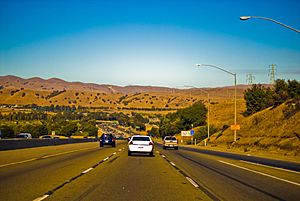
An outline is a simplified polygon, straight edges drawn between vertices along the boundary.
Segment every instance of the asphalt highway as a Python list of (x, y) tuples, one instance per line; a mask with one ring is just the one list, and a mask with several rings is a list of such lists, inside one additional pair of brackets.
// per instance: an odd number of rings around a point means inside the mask
[(160, 145), (155, 145), (155, 156), (139, 155), (127, 156), (127, 141), (119, 141), (116, 148), (106, 147), (100, 148), (97, 142), (57, 146), (5, 151), (0, 151), (0, 200), (28, 200), (32, 201), (51, 200), (134, 200), (181, 200), (292, 200), (299, 200), (300, 194), (300, 172), (295, 170), (287, 170), (280, 168), (257, 164), (251, 161), (198, 152), (198, 151), (181, 147), (177, 150), (163, 150)]

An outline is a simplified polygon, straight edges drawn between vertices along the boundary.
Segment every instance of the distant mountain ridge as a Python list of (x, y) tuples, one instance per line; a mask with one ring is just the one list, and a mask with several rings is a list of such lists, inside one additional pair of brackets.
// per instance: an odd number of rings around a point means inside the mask
[(44, 79), (37, 77), (30, 78), (26, 79), (11, 75), (6, 76), (0, 76), (0, 85), (5, 88), (21, 88), (30, 90), (43, 91), (63, 90), (86, 91), (99, 91), (105, 93), (121, 93), (125, 94), (132, 93), (155, 92), (170, 92), (175, 89), (166, 87), (144, 86), (126, 86), (124, 87), (106, 84), (85, 83), (81, 82), (68, 82), (64, 80), (57, 78)]
[[(142, 93), (149, 92), (161, 92), (168, 93), (179, 92), (198, 91), (197, 88), (185, 89), (180, 89), (164, 87), (150, 86), (135, 86), (137, 85), (123, 86), (125, 87), (120, 86), (105, 84), (86, 83), (80, 82), (70, 82), (57, 78), (44, 79), (39, 77), (34, 77), (26, 79), (16, 76), (10, 75), (5, 76), (0, 76), (0, 84), (2, 88), (11, 89), (20, 88), (29, 90), (40, 91), (52, 91), (59, 90), (57, 91), (65, 90), (78, 91), (99, 92), (111, 94), (119, 93), (124, 94)], [(208, 91), (213, 91), (232, 90), (235, 88), (232, 86), (226, 86), (228, 87), (206, 88), (202, 88)], [(238, 85), (237, 87), (239, 95), (249, 86), (245, 85)]]

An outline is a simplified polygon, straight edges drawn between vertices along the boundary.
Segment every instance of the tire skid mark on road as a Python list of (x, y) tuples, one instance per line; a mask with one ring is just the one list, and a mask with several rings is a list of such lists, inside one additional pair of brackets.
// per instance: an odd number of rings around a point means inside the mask
[(181, 157), (193, 162), (198, 165), (214, 172), (230, 179), (244, 185), (257, 191), (268, 196), (272, 197), (273, 199), (280, 200), (284, 200), (284, 199), (272, 194), (261, 189), (248, 183), (248, 182), (240, 180), (241, 179), (236, 178), (233, 176), (227, 174), (223, 172), (222, 171), (215, 168), (210, 167), (207, 165), (200, 163), (200, 162), (190, 158), (180, 153), (176, 154), (180, 156), (182, 156)]
[(166, 157), (165, 155), (160, 152), (159, 151), (159, 155), (164, 159), (170, 164), (171, 164), (173, 168), (174, 168), (181, 174), (185, 177), (187, 181), (188, 181), (196, 188), (197, 188), (204, 193), (213, 200), (216, 201), (221, 201), (221, 199), (220, 199), (215, 195), (203, 186), (202, 186), (199, 184), (194, 180), (188, 176), (188, 174), (183, 171)]
[[(51, 190), (46, 193), (42, 196), (35, 199), (32, 201), (41, 201), (47, 198), (53, 194), (56, 191), (60, 189), (66, 185), (66, 184), (70, 183), (75, 180), (91, 171), (98, 166), (106, 161), (110, 161), (109, 159), (116, 155), (117, 153), (115, 152), (113, 153), (107, 157), (101, 160), (97, 163), (93, 165), (93, 166), (89, 168), (77, 175), (68, 180), (67, 180), (63, 183)], [(116, 161), (115, 160), (119, 157), (117, 156), (110, 160)], [(117, 151), (119, 152), (123, 151), (121, 150), (122, 151)]]

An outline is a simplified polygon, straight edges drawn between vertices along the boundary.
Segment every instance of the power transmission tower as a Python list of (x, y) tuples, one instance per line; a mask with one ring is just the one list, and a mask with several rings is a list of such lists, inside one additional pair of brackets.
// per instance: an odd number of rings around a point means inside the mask
[(247, 74), (246, 77), (246, 81), (248, 85), (252, 85), (254, 80), (255, 80), (255, 76), (254, 76), (251, 74)]
[(277, 66), (275, 64), (271, 64), (270, 66), (269, 64), (269, 74), (268, 75), (270, 79), (270, 84), (275, 84), (276, 69)]

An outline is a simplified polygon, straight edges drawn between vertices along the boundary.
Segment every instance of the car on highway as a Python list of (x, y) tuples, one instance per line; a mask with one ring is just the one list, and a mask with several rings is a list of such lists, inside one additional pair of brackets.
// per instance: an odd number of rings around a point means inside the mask
[(103, 147), (105, 145), (111, 145), (113, 147), (117, 146), (116, 145), (116, 137), (112, 134), (102, 134), (99, 140), (100, 142), (100, 147)]
[(38, 138), (41, 139), (58, 139), (61, 137), (54, 135), (42, 135)]
[(19, 133), (21, 134), (17, 134), (16, 137), (16, 138), (21, 139), (32, 139), (32, 135), (29, 133)]
[(130, 140), (128, 144), (128, 156), (131, 156), (133, 152), (134, 153), (149, 153), (150, 156), (152, 156), (154, 155), (153, 150), (154, 152), (154, 144), (151, 138), (152, 137), (141, 135), (133, 135), (130, 139)]
[(177, 150), (178, 150), (178, 141), (175, 136), (165, 136), (163, 140), (163, 149), (169, 148), (173, 148)]

